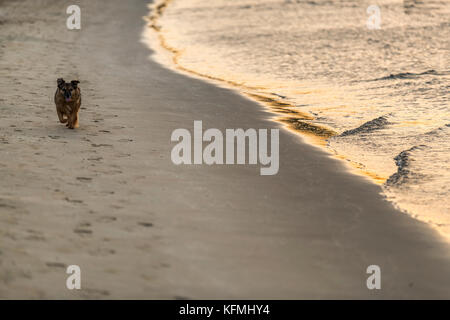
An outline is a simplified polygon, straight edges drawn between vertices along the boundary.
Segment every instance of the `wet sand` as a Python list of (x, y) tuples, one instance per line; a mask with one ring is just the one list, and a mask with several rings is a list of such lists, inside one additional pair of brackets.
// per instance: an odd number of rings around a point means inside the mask
[[(202, 120), (205, 128), (275, 128), (279, 126), (260, 105), (232, 91), (167, 70), (149, 59), (150, 51), (140, 40), (147, 13), (146, 1), (109, 1), (107, 6), (101, 1), (81, 1), (82, 28), (79, 32), (65, 29), (65, 7), (52, 0), (37, 1), (0, 1), (0, 228), (0, 298), (88, 299), (121, 298), (153, 299), (208, 298), (450, 298), (450, 247), (438, 234), (426, 225), (396, 210), (379, 195), (381, 188), (361, 177), (349, 174), (341, 163), (287, 130), (280, 130), (280, 171), (276, 176), (259, 176), (259, 166), (174, 166), (170, 160), (172, 130), (179, 128), (192, 130), (193, 120)], [(53, 101), (56, 79), (61, 76), (67, 80), (80, 79), (83, 98), (79, 129), (73, 131), (58, 123)], [(382, 274), (382, 290), (369, 291), (366, 287), (366, 267), (373, 264), (380, 265)], [(78, 264), (82, 271), (81, 290), (69, 291), (65, 286), (67, 265)]]

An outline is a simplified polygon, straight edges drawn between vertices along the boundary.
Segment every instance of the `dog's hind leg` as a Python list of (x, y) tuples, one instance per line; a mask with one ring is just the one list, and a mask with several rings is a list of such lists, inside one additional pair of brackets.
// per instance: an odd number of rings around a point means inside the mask
[(73, 126), (74, 128), (78, 128), (79, 126), (79, 120), (78, 111), (74, 114), (73, 121)]

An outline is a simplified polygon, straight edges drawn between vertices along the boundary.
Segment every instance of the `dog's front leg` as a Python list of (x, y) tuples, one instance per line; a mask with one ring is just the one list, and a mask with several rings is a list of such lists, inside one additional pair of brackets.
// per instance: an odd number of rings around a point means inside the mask
[(60, 123), (65, 123), (69, 120), (66, 118), (65, 120), (63, 115), (57, 108), (57, 113)]
[(76, 127), (77, 123), (77, 114), (75, 113), (73, 113), (69, 115), (68, 120), (68, 128), (70, 129), (74, 129)]

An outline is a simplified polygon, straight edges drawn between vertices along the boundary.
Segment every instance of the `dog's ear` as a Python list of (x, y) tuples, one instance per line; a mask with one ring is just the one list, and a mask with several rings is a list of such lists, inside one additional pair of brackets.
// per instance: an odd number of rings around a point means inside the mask
[(78, 85), (80, 82), (81, 81), (76, 80), (72, 80), (71, 83), (74, 89), (75, 88), (76, 89)]
[(64, 79), (62, 78), (58, 78), (57, 81), (57, 85), (59, 89), (63, 89), (62, 88), (65, 83)]

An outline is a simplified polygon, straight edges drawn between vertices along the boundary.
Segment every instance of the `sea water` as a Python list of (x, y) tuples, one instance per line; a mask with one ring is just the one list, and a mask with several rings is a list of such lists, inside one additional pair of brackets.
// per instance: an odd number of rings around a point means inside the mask
[[(308, 119), (301, 119), (303, 124), (308, 123), (329, 129), (333, 134), (327, 137), (327, 149), (357, 165), (381, 182), (385, 195), (400, 208), (421, 220), (432, 224), (445, 234), (450, 235), (450, 44), (450, 0), (381, 0), (377, 1), (339, 0), (169, 0), (156, 23), (161, 39), (176, 55), (176, 63), (181, 67), (212, 78), (229, 81), (246, 91), (282, 99), (292, 110), (311, 115)], [(374, 28), (370, 26), (373, 12), (369, 7), (375, 5), (379, 25)]]

